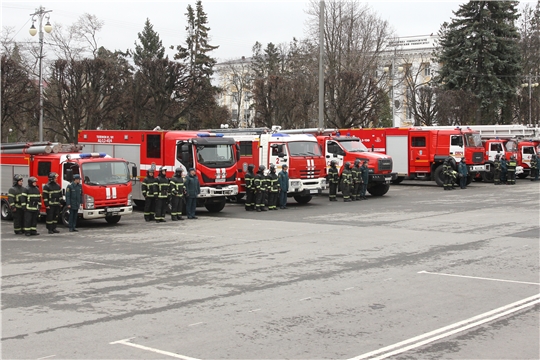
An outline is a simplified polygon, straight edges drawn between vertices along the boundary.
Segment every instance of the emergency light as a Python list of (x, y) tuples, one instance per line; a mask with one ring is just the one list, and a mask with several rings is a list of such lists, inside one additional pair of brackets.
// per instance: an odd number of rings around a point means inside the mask
[(289, 137), (289, 134), (277, 133), (275, 133), (270, 136), (274, 137)]
[(107, 154), (105, 153), (83, 153), (79, 155), (79, 158), (83, 159), (99, 157), (102, 158), (107, 156)]
[(197, 133), (197, 137), (222, 137), (225, 135), (221, 133), (212, 134), (206, 133)]

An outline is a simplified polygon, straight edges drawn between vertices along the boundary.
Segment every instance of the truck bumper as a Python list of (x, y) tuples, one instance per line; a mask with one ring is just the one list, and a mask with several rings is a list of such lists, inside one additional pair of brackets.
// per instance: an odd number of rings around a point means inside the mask
[(200, 189), (200, 193), (198, 197), (199, 198), (205, 198), (225, 196), (234, 196), (238, 194), (238, 186), (236, 185), (225, 185), (220, 188), (208, 187), (201, 187)]
[(302, 195), (302, 196), (310, 194), (316, 194), (320, 193), (327, 188), (326, 178), (318, 178), (316, 179), (293, 179), (289, 181), (289, 189), (288, 194), (297, 195)]
[(396, 180), (399, 174), (395, 173), (390, 173), (388, 174), (369, 174), (369, 183), (383, 183), (390, 184), (392, 180)]
[[(132, 214), (133, 210), (133, 206), (125, 206), (121, 207), (112, 207), (96, 209), (88, 210), (90, 209), (82, 209), (82, 218), (90, 220), (95, 219), (104, 218), (110, 216), (122, 216)], [(81, 215), (81, 210), (79, 210), (79, 215)]]

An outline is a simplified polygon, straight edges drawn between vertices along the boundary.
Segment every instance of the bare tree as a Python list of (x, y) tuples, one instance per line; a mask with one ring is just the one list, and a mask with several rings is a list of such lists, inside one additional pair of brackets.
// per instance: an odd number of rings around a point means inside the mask
[(432, 57), (428, 54), (421, 54), (420, 56), (416, 55), (414, 60), (406, 57), (402, 59), (405, 63), (404, 70), (404, 74), (402, 83), (405, 90), (406, 108), (407, 115), (414, 120), (414, 126), (429, 125), (433, 125), (435, 120), (437, 109), (436, 104), (435, 91), (432, 86), (433, 86), (430, 61)]

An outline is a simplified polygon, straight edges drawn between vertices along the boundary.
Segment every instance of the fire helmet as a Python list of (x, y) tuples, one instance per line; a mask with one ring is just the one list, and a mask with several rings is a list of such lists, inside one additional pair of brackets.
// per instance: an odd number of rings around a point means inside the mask
[(248, 172), (253, 172), (255, 166), (253, 165), (255, 164), (249, 164), (247, 168)]
[(13, 178), (14, 183), (18, 183), (16, 182), (23, 180), (23, 177), (19, 174), (15, 174)]
[(272, 163), (269, 168), (269, 169), (271, 172), (275, 172), (276, 169), (274, 165)]
[(349, 169), (351, 165), (350, 162), (346, 162), (345, 165), (344, 163), (345, 169)]
[(28, 180), (28, 184), (29, 186), (33, 186), (33, 183), (38, 181), (37, 178), (32, 176), (33, 177), (29, 177)]
[(49, 181), (55, 181), (55, 180), (58, 175), (58, 174), (54, 172), (50, 172), (48, 176)]
[(182, 172), (182, 168), (178, 167), (175, 169), (175, 175), (177, 176), (181, 176)]
[(261, 173), (263, 171), (267, 168), (263, 165), (260, 165), (258, 169)]

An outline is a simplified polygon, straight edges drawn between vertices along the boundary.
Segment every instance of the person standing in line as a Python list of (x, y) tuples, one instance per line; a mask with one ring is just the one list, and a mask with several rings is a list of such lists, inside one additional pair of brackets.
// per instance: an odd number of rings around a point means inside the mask
[(277, 205), (279, 192), (279, 188), (278, 177), (276, 173), (276, 169), (274, 165), (270, 165), (270, 170), (267, 177), (268, 181), (268, 210), (277, 210)]
[(507, 164), (507, 177), (508, 185), (515, 185), (516, 183), (516, 170), (517, 164), (516, 159), (514, 155), (513, 154)]
[(8, 191), (8, 203), (10, 207), (13, 219), (14, 233), (18, 235), (24, 233), (23, 229), (24, 225), (24, 209), (22, 205), (22, 198), (24, 191), (23, 182), (23, 178), (20, 174), (15, 174), (13, 180), (13, 185)]
[(171, 195), (171, 220), (174, 221), (183, 220), (182, 216), (183, 198), (185, 190), (184, 185), (184, 181), (182, 175), (182, 167), (175, 168), (175, 174), (170, 180), (170, 188), (169, 192)]
[(24, 231), (26, 236), (31, 236), (40, 235), (37, 232), (37, 225), (41, 203), (41, 194), (37, 185), (37, 177), (30, 177), (28, 180), (28, 187), (24, 189), (21, 202), (25, 210), (24, 213)]
[(46, 208), (46, 224), (49, 234), (59, 233), (60, 232), (56, 229), (58, 221), (58, 217), (60, 213), (61, 205), (60, 200), (62, 196), (62, 190), (60, 186), (57, 182), (58, 174), (54, 172), (50, 172), (48, 178), (49, 182), (43, 187), (43, 198), (44, 204)]
[(332, 160), (330, 164), (330, 169), (329, 167), (328, 171), (329, 193), (329, 201), (337, 201), (337, 191), (339, 183), (339, 172), (337, 168), (337, 162), (336, 160)]
[(155, 213), (154, 211), (156, 203), (156, 198), (158, 194), (157, 184), (157, 180), (154, 176), (155, 172), (155, 166), (153, 163), (151, 167), (147, 172), (147, 175), (142, 182), (142, 194), (145, 199), (144, 212), (144, 218), (147, 222), (155, 220)]
[(460, 163), (458, 165), (458, 171), (460, 183), (460, 188), (462, 189), (466, 189), (467, 180), (468, 172), (468, 167), (467, 167), (465, 158), (462, 158)]
[(80, 175), (76, 174), (73, 176), (73, 180), (71, 184), (67, 186), (65, 198), (66, 198), (66, 205), (69, 210), (69, 217), (68, 226), (70, 232), (79, 232), (76, 228), (78, 216), (78, 211), (82, 203), (83, 195), (82, 186), (80, 183), (81, 179)]
[(196, 219), (199, 217), (195, 216), (197, 203), (197, 198), (200, 193), (200, 185), (199, 180), (197, 176), (195, 168), (190, 168), (189, 173), (185, 180), (186, 198), (186, 203), (187, 219)]
[(245, 175), (246, 200), (245, 205), (245, 210), (247, 211), (251, 211), (255, 210), (255, 195), (254, 180), (254, 176), (253, 169), (254, 171), (254, 166), (253, 164), (249, 164), (247, 168), (247, 172)]
[(539, 168), (538, 159), (538, 158), (536, 154), (532, 154), (531, 159), (530, 165), (531, 169), (531, 181), (538, 181), (539, 177), (539, 171), (538, 166)]
[(448, 157), (444, 160), (443, 165), (443, 169), (442, 171), (444, 176), (444, 180), (443, 184), (444, 190), (452, 190), (453, 188), (453, 176), (452, 174), (453, 170), (450, 164), (450, 157)]
[(257, 174), (255, 175), (254, 182), (256, 194), (256, 211), (259, 212), (268, 210), (265, 207), (266, 194), (265, 183), (265, 177), (264, 173), (265, 169), (266, 169), (264, 165), (260, 165)]
[(355, 201), (357, 200), (361, 200), (361, 172), (360, 159), (355, 159), (354, 164), (354, 165), (351, 171), (352, 175), (351, 197), (351, 200)]
[(351, 188), (352, 182), (352, 175), (350, 167), (350, 162), (346, 162), (344, 166), (344, 169), (341, 178), (341, 188), (343, 196), (343, 201), (346, 202), (351, 202), (350, 195)]
[(364, 160), (364, 161), (361, 167), (361, 175), (360, 173), (361, 179), (361, 193), (360, 198), (363, 200), (367, 200), (366, 194), (369, 178), (369, 173), (368, 160)]
[(498, 153), (495, 157), (494, 164), (494, 185), (500, 185), (501, 183), (501, 178), (500, 180), (501, 172), (501, 165), (500, 156)]
[(287, 196), (289, 185), (289, 176), (287, 171), (288, 167), (285, 163), (283, 166), (282, 164), (282, 169), (279, 173), (278, 175), (279, 191), (280, 189), (279, 196), (279, 204), (281, 209), (287, 209)]
[(165, 217), (166, 215), (167, 205), (169, 194), (170, 181), (166, 176), (166, 168), (162, 166), (159, 170), (159, 175), (157, 179), (158, 194), (156, 199), (155, 218), (156, 223), (162, 222), (166, 222)]
[(501, 184), (507, 184), (507, 171), (508, 173), (507, 164), (508, 164), (506, 158), (504, 154), (501, 158), (500, 162), (501, 166), (501, 174), (500, 178), (501, 180)]

